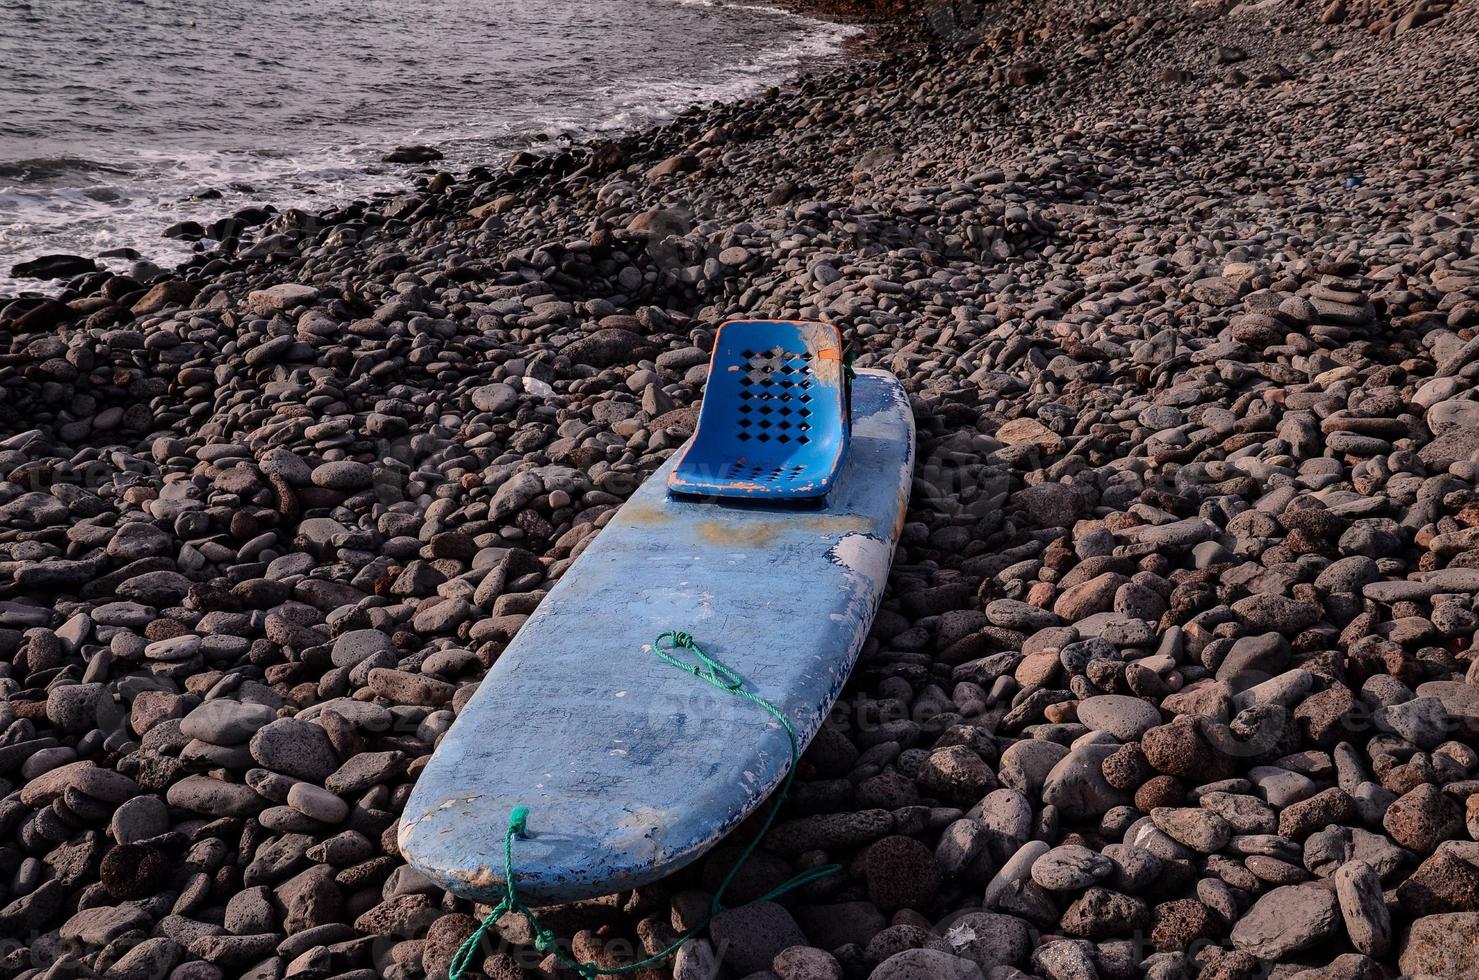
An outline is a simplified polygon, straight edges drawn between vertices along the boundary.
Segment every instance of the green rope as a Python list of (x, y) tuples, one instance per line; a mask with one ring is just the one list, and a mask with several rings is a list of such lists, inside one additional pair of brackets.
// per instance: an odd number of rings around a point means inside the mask
[[(761, 707), (782, 726), (789, 740), (790, 757), (783, 783), (757, 835), (744, 848), (714, 894), (707, 917), (666, 948), (639, 961), (617, 968), (602, 968), (593, 962), (581, 963), (568, 954), (551, 931), (544, 927), (530, 908), (517, 897), (512, 852), (514, 838), (527, 838), (528, 807), (515, 806), (510, 814), (504, 838), (504, 867), (505, 895), (456, 952), (449, 966), (449, 980), (460, 980), (468, 970), (486, 933), (503, 915), (512, 912), (523, 915), (532, 930), (535, 948), (545, 954), (554, 953), (560, 962), (587, 980), (598, 976), (626, 974), (663, 961), (709, 925), (725, 908), (721, 898), (772, 826), (789, 792), (799, 757), (799, 739), (789, 720), (774, 704), (744, 688), (744, 680), (736, 672), (703, 652), (687, 632), (669, 630), (658, 635), (651, 646), (655, 654), (666, 663), (685, 671), (720, 690)], [(842, 866), (828, 863), (801, 873), (738, 908), (772, 900), (807, 883), (839, 872)], [(694, 661), (676, 655), (681, 649), (693, 653)]]

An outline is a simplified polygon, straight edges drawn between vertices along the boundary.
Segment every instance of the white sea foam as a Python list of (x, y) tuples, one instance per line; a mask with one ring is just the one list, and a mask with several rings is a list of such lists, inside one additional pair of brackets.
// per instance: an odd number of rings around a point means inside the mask
[[(206, 224), (253, 204), (322, 209), (340, 201), (405, 189), (405, 168), (378, 162), (387, 148), (407, 142), (437, 145), (452, 170), (497, 160), (515, 148), (614, 133), (668, 120), (690, 105), (747, 97), (797, 72), (830, 64), (860, 28), (823, 21), (771, 6), (718, 0), (458, 0), (417, 15), (395, 0), (311, 0), (221, 0), (207, 9), (170, 0), (144, 8), (122, 8), (107, 52), (92, 58), (79, 56), (75, 23), (85, 23), (86, 0), (54, 0), (22, 26), (0, 6), (0, 63), (7, 58), (7, 29), (27, 31), (32, 62), (46, 60), (53, 70), (0, 79), (0, 103), (23, 107), (0, 118), (0, 294), (42, 285), (4, 278), (12, 263), (38, 254), (130, 248), (166, 268), (191, 256), (194, 244), (160, 234), (168, 225), (188, 220)], [(288, 54), (318, 48), (318, 61)], [(131, 263), (116, 257), (105, 262), (120, 271)]]

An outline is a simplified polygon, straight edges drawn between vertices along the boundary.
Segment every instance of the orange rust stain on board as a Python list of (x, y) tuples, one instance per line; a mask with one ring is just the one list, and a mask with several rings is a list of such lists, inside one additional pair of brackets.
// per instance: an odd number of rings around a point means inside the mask
[(673, 520), (673, 514), (665, 508), (648, 504), (629, 501), (620, 508), (617, 516), (627, 523), (638, 526), (663, 526), (671, 524)]
[(715, 504), (713, 516), (693, 518), (691, 514), (679, 514), (671, 508), (644, 501), (627, 501), (626, 506), (621, 507), (620, 520), (635, 528), (671, 528), (682, 525), (689, 525), (701, 541), (722, 547), (769, 548), (784, 531), (823, 535), (837, 535), (874, 531), (869, 519), (859, 514), (786, 513), (779, 511), (773, 515), (761, 510), (728, 510)]
[(741, 546), (755, 548), (764, 548), (773, 543), (780, 529), (773, 521), (758, 525), (750, 524), (741, 524), (708, 520), (697, 522), (694, 526), (699, 538), (709, 544), (727, 547)]
[[(772, 545), (783, 531), (813, 532), (819, 534), (840, 534), (871, 531), (871, 523), (860, 515), (810, 514), (801, 513), (772, 516), (756, 511), (720, 512), (711, 517), (684, 520), (699, 539), (710, 545), (762, 549)], [(640, 527), (672, 527), (680, 523), (678, 514), (666, 507), (643, 503), (630, 502), (622, 508), (620, 517), (629, 525)]]
[(748, 520), (735, 521), (719, 518), (696, 521), (693, 526), (700, 539), (710, 544), (761, 549), (769, 547), (783, 531), (815, 532), (820, 535), (830, 535), (869, 531), (872, 527), (867, 519), (857, 515), (796, 515), (789, 517), (756, 521)]

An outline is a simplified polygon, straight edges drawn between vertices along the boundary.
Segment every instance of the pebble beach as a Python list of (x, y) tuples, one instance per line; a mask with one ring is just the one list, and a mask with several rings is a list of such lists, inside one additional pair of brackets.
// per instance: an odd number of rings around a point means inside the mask
[[(1479, 977), (1479, 255), (1479, 6), (1468, 0), (1003, 3), (811, 5), (868, 24), (871, 39), (851, 63), (620, 137), (443, 171), (431, 148), (402, 147), (407, 189), (317, 211), (256, 207), (201, 227), (205, 249), (179, 269), (134, 278), (67, 254), (9, 270), (62, 287), (0, 300), (0, 979), (445, 980), (454, 953), (488, 911), (421, 878), (399, 852), (397, 820), (421, 769), (490, 666), (627, 497), (692, 434), (717, 324), (747, 316), (834, 322), (865, 366), (892, 370), (908, 388), (919, 434), (913, 496), (883, 605), (837, 710), (805, 753), (780, 818), (729, 891), (732, 905), (829, 861), (843, 868), (777, 900), (728, 910), (643, 980), (1378, 980)], [(540, 913), (575, 958), (617, 970), (694, 927), (757, 819), (703, 860), (656, 885)], [(572, 979), (512, 915), (490, 932), (466, 976), (496, 980)]]

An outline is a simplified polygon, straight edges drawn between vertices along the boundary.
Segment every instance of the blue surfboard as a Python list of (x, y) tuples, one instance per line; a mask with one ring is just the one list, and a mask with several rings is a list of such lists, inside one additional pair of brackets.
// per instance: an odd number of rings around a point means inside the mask
[(504, 894), (502, 843), (511, 810), (528, 807), (527, 835), (514, 846), (518, 894), (533, 906), (602, 896), (652, 882), (698, 859), (764, 801), (783, 779), (791, 751), (784, 729), (758, 707), (722, 693), (656, 658), (650, 644), (664, 630), (686, 630), (707, 653), (736, 671), (753, 691), (782, 709), (805, 746), (827, 715), (856, 662), (881, 598), (905, 514), (913, 467), (914, 425), (906, 394), (892, 374), (860, 369), (852, 387), (851, 441), (831, 492), (818, 507), (779, 507), (738, 500), (684, 498), (668, 493), (668, 477), (681, 452), (642, 485), (560, 579), (489, 672), (422, 772), (401, 817), (399, 849), (422, 874), (460, 897), (495, 902)]

